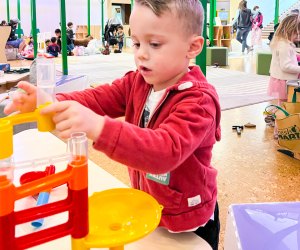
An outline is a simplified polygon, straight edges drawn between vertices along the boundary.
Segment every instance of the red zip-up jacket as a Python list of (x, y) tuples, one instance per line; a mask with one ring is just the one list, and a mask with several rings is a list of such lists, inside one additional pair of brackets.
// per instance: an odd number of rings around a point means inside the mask
[[(216, 180), (217, 172), (211, 165), (212, 149), (215, 142), (220, 139), (220, 116), (221, 112), (218, 97), (214, 87), (207, 82), (199, 67), (193, 66), (190, 70), (177, 84), (167, 88), (163, 97), (150, 119), (146, 128), (140, 127), (142, 115), (147, 97), (151, 91), (152, 86), (146, 83), (139, 71), (127, 73), (123, 78), (115, 80), (111, 85), (107, 84), (95, 88), (69, 94), (57, 94), (57, 100), (75, 100), (94, 111), (100, 115), (105, 115), (105, 122), (103, 130), (94, 144), (94, 148), (105, 153), (112, 159), (128, 166), (132, 186), (148, 193), (158, 200), (164, 207), (160, 225), (174, 231), (181, 231), (191, 229), (206, 223), (214, 212), (217, 194), (217, 185)], [(114, 118), (125, 116), (126, 123)]]

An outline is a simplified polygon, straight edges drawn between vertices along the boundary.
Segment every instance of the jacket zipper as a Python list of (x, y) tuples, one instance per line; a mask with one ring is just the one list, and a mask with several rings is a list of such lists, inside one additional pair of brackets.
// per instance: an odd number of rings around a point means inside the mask
[[(147, 97), (144, 103), (144, 105), (141, 112), (140, 113), (140, 114), (137, 125), (140, 126), (141, 122), (141, 118), (143, 114), (144, 108), (145, 110), (146, 101), (148, 98), (152, 90), (152, 88), (150, 88), (148, 92)], [(140, 172), (137, 170), (136, 169), (137, 181), (137, 186), (139, 190), (142, 190), (142, 185), (140, 176)]]
[[(146, 127), (147, 129), (153, 116), (161, 105), (163, 104), (167, 97), (169, 93), (170, 92), (167, 92), (164, 97), (157, 106), (150, 117), (147, 125)], [(141, 172), (137, 171), (137, 179), (138, 189), (141, 190), (142, 190), (142, 179), (140, 175), (140, 173)], [(145, 102), (141, 113), (139, 118), (139, 122), (138, 124), (142, 123), (141, 122), (141, 119), (143, 112), (145, 108), (146, 102)], [(148, 93), (147, 99), (149, 97), (150, 91), (152, 91), (151, 89)]]

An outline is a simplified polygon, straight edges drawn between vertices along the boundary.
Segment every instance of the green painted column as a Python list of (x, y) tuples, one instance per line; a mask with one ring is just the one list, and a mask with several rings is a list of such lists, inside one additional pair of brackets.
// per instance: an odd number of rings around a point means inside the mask
[(88, 11), (87, 15), (88, 21), (88, 26), (87, 24), (88, 28), (87, 26), (88, 30), (88, 35), (90, 35), (90, 0), (88, 0), (87, 13)]
[(31, 29), (32, 35), (34, 42), (34, 56), (36, 59), (38, 49), (37, 38), (37, 33), (36, 16), (36, 0), (31, 0)]
[(202, 36), (204, 37), (204, 43), (202, 51), (196, 58), (196, 65), (200, 66), (201, 69), (204, 75), (206, 75), (206, 41), (207, 33), (206, 29), (207, 17), (206, 13), (207, 11), (207, 0), (198, 0), (202, 3), (204, 11), (204, 17), (203, 32)]
[(214, 22), (216, 15), (216, 4), (217, 0), (210, 0), (210, 13), (209, 30), (209, 36), (210, 44), (213, 45), (214, 33), (214, 28), (215, 22)]
[(134, 0), (131, 0), (131, 11), (133, 8), (134, 4)]
[(66, 29), (66, 9), (65, 0), (60, 0), (60, 10), (61, 28), (61, 43), (62, 49), (61, 47), (62, 61), (62, 70), (64, 75), (68, 75), (68, 70), (67, 51), (67, 45), (66, 40), (67, 42)]
[(275, 13), (274, 20), (274, 24), (277, 24), (279, 21), (279, 0), (275, 0)]
[(101, 29), (102, 39), (102, 43), (104, 40), (104, 0), (101, 0)]
[(9, 24), (10, 18), (10, 9), (9, 0), (6, 1), (7, 13), (7, 21)]
[[(17, 3), (17, 15), (19, 20), (21, 21), (21, 13), (20, 0), (18, 0)], [(19, 21), (18, 26), (18, 36), (20, 39), (22, 35), (21, 34), (21, 24)]]

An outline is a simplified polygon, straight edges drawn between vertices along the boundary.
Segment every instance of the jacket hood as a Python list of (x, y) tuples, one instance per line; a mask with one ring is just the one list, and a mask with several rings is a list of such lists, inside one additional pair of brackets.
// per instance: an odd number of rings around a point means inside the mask
[(190, 69), (189, 74), (184, 75), (179, 81), (178, 83), (168, 88), (169, 91), (175, 90), (176, 91), (180, 91), (194, 87), (196, 87), (201, 88), (201, 92), (202, 91), (210, 96), (213, 100), (215, 104), (216, 110), (216, 132), (215, 136), (217, 141), (220, 141), (221, 137), (221, 129), (220, 125), (221, 115), (221, 109), (218, 95), (214, 86), (208, 83), (206, 78), (203, 74), (199, 66), (192, 66), (188, 68)]

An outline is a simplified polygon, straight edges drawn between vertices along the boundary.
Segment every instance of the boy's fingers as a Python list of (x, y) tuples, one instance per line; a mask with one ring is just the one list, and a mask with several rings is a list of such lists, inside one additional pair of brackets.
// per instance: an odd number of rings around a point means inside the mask
[(43, 114), (54, 113), (61, 112), (65, 110), (69, 107), (69, 102), (63, 101), (65, 102), (56, 102), (49, 105), (44, 108), (41, 109), (40, 113)]
[(3, 111), (4, 111), (4, 114), (8, 115), (17, 110), (15, 105), (12, 103), (10, 103), (6, 105)]
[(24, 81), (20, 81), (17, 85), (17, 87), (23, 90), (28, 94), (34, 94), (36, 91), (36, 87), (28, 82)]

